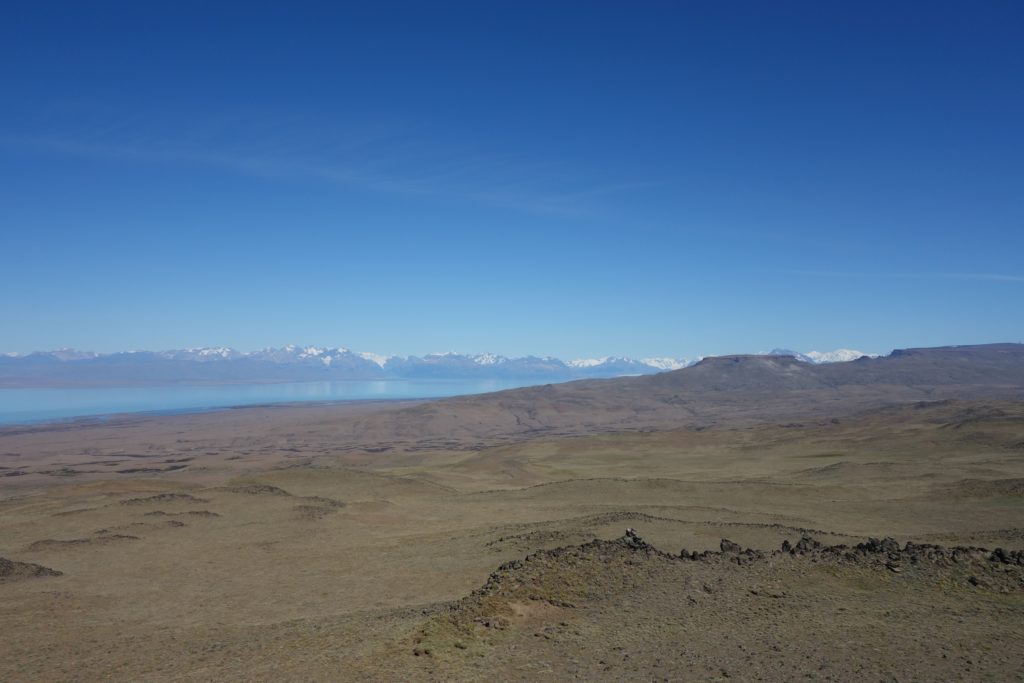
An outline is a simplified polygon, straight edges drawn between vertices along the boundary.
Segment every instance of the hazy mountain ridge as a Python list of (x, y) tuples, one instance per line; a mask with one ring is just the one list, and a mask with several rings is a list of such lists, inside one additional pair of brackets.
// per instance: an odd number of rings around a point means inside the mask
[(862, 357), (850, 362), (814, 364), (802, 362), (792, 355), (747, 355), (708, 357), (684, 369), (645, 376), (598, 379), (530, 387), (475, 396), (457, 397), (391, 412), (382, 412), (351, 426), (351, 439), (369, 443), (385, 433), (419, 438), (501, 440), (657, 429), (702, 428), (715, 425), (745, 425), (825, 420), (892, 406), (950, 400), (1024, 400), (1024, 344), (991, 344), (987, 345), (904, 349), (883, 357)]
[[(192, 382), (259, 382), (408, 379), (535, 379), (539, 382), (644, 375), (681, 369), (699, 362), (673, 358), (636, 359), (614, 356), (564, 361), (553, 357), (528, 356), (513, 358), (490, 353), (477, 354), (441, 353), (403, 357), (353, 351), (344, 347), (324, 347), (309, 345), (290, 345), (245, 353), (228, 347), (204, 347), (158, 351), (134, 351), (103, 354), (66, 349), (21, 355), (9, 354), (0, 355), (0, 386), (103, 386)], [(819, 363), (841, 358), (840, 351), (823, 354), (784, 352), (808, 363)]]

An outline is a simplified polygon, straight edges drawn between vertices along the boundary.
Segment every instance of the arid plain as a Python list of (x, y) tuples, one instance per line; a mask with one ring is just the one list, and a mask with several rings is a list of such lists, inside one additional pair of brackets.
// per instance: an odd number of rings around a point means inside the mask
[[(1024, 663), (1024, 396), (1013, 380), (983, 392), (977, 383), (885, 386), (830, 387), (827, 401), (801, 378), (796, 386), (755, 386), (759, 399), (732, 385), (640, 400), (633, 379), (583, 383), (441, 402), (263, 407), (199, 414), (4, 428), (0, 434), (0, 556), (10, 561), (0, 582), (3, 680), (726, 680), (1023, 680)], [(624, 385), (629, 390), (595, 410), (591, 395)], [(767, 367), (792, 379), (789, 361)]]

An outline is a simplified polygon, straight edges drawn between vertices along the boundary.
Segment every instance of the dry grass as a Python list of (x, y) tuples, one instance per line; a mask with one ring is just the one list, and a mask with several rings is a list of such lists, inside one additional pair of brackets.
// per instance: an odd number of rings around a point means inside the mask
[[(904, 540), (1018, 548), (1023, 547), (1024, 404), (999, 403), (910, 406), (794, 426), (772, 424), (525, 439), (515, 443), (456, 442), (435, 450), (400, 435), (385, 452), (355, 445), (345, 437), (353, 413), (324, 408), (236, 411), (47, 430), (0, 432), (0, 466), (23, 474), (0, 478), (0, 557), (62, 570), (63, 575), (0, 582), (0, 623), (5, 624), (2, 680), (123, 680), (476, 678), (500, 672), (503, 679), (592, 678), (723, 677), (789, 679), (799, 670), (814, 677), (997, 679), (1020, 677), (1023, 614), (1019, 596), (952, 583), (946, 586), (862, 568), (827, 568), (787, 561), (749, 570), (648, 560), (635, 567), (628, 556), (551, 565), (514, 589), (466, 600), (498, 566), (541, 549), (619, 537), (626, 526), (638, 527), (653, 545), (664, 551), (717, 549), (720, 537), (768, 550), (809, 530), (832, 544), (888, 535)], [(124, 474), (140, 462), (165, 471)], [(183, 458), (186, 468), (166, 472), (164, 462)], [(881, 627), (891, 618), (902, 636)]]

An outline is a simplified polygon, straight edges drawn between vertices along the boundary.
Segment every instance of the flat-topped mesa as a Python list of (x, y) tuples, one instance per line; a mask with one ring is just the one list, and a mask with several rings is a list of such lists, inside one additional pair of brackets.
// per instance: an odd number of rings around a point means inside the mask
[(887, 356), (873, 358), (865, 356), (850, 362), (810, 364), (788, 355), (735, 355), (707, 357), (688, 368), (644, 378), (646, 383), (660, 387), (676, 386), (680, 389), (764, 391), (802, 390), (851, 386), (923, 386), (1024, 387), (1024, 344), (993, 344), (974, 346), (925, 348), (898, 350)]

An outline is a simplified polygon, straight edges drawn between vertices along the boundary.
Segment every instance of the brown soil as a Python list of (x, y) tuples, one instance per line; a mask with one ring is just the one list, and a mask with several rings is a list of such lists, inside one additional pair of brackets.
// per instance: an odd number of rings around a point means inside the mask
[[(684, 421), (650, 430), (576, 426), (568, 434), (542, 430), (513, 436), (481, 423), (457, 429), (440, 445), (433, 435), (418, 441), (414, 424), (376, 432), (409, 407), (382, 406), (390, 417), (373, 417), (365, 407), (271, 408), (0, 431), (0, 462), (25, 474), (0, 479), (0, 554), (34, 580), (0, 580), (0, 621), (5, 627), (1, 680), (636, 680), (1022, 680), (1024, 604), (1018, 551), (1024, 549), (1024, 450), (1024, 403), (986, 400), (917, 402), (837, 416), (751, 423), (726, 409), (712, 425)], [(175, 471), (119, 473), (117, 462), (189, 458)], [(486, 419), (486, 412), (460, 411), (457, 420)], [(635, 527), (644, 540), (621, 536), (625, 527)], [(375, 433), (372, 444), (352, 435)], [(82, 474), (53, 474), (66, 467)]]

